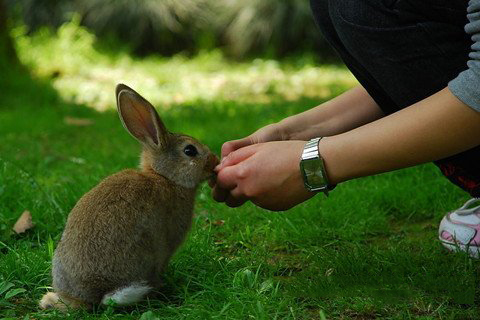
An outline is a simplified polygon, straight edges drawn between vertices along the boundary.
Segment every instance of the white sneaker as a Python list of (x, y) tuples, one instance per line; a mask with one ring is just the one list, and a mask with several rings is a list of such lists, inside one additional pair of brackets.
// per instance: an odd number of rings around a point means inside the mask
[(468, 201), (460, 208), (445, 215), (440, 224), (439, 229), (439, 239), (446, 248), (451, 251), (466, 251), (471, 257), (480, 258), (480, 198), (473, 198)]

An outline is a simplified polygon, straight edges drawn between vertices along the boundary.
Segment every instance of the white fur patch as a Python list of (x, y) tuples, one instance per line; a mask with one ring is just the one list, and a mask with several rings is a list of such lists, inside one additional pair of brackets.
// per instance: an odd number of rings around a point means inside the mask
[(108, 304), (108, 302), (112, 300), (114, 302), (119, 305), (127, 305), (135, 303), (143, 299), (143, 298), (152, 288), (145, 283), (141, 282), (139, 283), (133, 283), (129, 286), (120, 288), (112, 292), (105, 294), (102, 300), (102, 304)]

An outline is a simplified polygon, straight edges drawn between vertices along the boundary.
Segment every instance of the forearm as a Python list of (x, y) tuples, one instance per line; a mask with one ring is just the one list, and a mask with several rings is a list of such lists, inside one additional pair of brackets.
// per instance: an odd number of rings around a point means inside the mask
[(323, 139), (320, 144), (320, 151), (325, 160), (328, 175), (332, 183), (336, 184), (357, 177), (366, 176), (411, 166), (444, 158), (467, 150), (480, 144), (480, 113), (475, 111), (461, 102), (448, 89), (444, 89), (439, 92), (413, 105), (393, 114), (345, 133)]
[(342, 133), (360, 126), (375, 120), (383, 116), (383, 112), (363, 87), (358, 86), (337, 97), (307, 111), (287, 118), (277, 124), (285, 140), (308, 140), (311, 138), (319, 136), (330, 136)]

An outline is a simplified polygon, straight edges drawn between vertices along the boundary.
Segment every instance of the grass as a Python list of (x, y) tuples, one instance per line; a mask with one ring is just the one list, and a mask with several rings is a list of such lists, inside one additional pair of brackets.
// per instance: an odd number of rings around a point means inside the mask
[[(128, 308), (102, 307), (89, 312), (73, 311), (66, 316), (53, 311), (40, 311), (36, 305), (51, 283), (50, 269), (53, 250), (60, 237), (68, 213), (78, 199), (104, 177), (119, 170), (137, 165), (139, 145), (124, 131), (112, 107), (102, 112), (62, 94), (61, 76), (50, 78), (41, 71), (43, 66), (56, 64), (39, 56), (32, 60), (27, 59), (30, 39), (17, 39), (19, 54), (33, 73), (6, 64), (0, 58), (0, 138), (0, 319), (70, 318), (75, 319), (350, 319), (478, 319), (480, 263), (460, 254), (448, 254), (437, 241), (437, 226), (444, 213), (459, 206), (469, 197), (444, 179), (432, 164), (344, 183), (336, 188), (327, 199), (320, 194), (310, 201), (283, 213), (268, 212), (248, 204), (235, 210), (211, 200), (209, 186), (202, 186), (198, 194), (193, 228), (187, 240), (172, 260), (164, 277), (165, 287), (161, 300), (149, 300)], [(347, 89), (351, 83), (331, 80), (329, 92), (323, 96), (300, 96), (289, 100), (274, 91), (266, 92), (268, 99), (263, 102), (215, 95), (209, 98), (192, 95), (169, 108), (158, 108), (170, 130), (191, 134), (207, 144), (218, 153), (223, 141), (243, 136), (263, 125), (309, 108)], [(147, 74), (156, 62), (160, 70), (171, 62), (155, 58), (139, 61), (125, 56), (128, 62), (124, 65), (114, 57), (85, 49), (87, 54), (98, 55), (98, 66), (94, 59), (86, 63), (85, 70), (113, 62), (114, 72), (129, 74), (130, 66)], [(31, 210), (36, 227), (23, 235), (15, 235), (9, 230), (23, 210)], [(202, 58), (221, 69), (230, 69), (229, 62), (204, 56), (188, 63), (194, 73), (203, 68)], [(86, 82), (81, 68), (72, 72), (57, 58), (58, 73), (69, 75), (73, 84)], [(99, 77), (92, 77), (91, 90), (100, 95), (113, 95), (113, 83), (97, 88)], [(316, 71), (314, 67), (277, 64), (291, 78), (301, 69)], [(89, 119), (92, 123), (83, 127), (65, 123), (65, 117)], [(346, 80), (348, 74), (340, 68), (323, 68), (326, 78), (339, 71)], [(246, 63), (242, 66), (232, 65), (232, 69), (246, 77), (249, 69)], [(148, 98), (154, 90), (139, 83), (136, 88)], [(183, 91), (179, 75), (171, 86)], [(82, 54), (74, 59), (85, 59)]]

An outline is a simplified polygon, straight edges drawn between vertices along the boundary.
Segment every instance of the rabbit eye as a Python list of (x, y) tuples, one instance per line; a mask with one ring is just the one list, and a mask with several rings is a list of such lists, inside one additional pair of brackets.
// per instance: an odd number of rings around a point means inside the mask
[(191, 157), (195, 157), (198, 153), (198, 151), (196, 147), (192, 145), (188, 145), (184, 148), (184, 152), (187, 156)]

